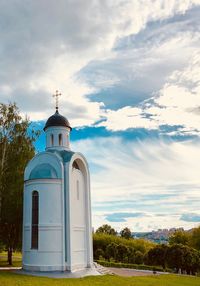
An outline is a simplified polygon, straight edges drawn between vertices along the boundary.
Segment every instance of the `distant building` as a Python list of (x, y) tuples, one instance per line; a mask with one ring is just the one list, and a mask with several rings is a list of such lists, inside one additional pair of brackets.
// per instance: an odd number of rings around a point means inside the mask
[(178, 230), (185, 230), (182, 228), (172, 228), (170, 229), (158, 229), (157, 231), (145, 232), (137, 232), (133, 233), (133, 236), (136, 238), (142, 238), (147, 239), (153, 242), (167, 244), (170, 236), (171, 236)]

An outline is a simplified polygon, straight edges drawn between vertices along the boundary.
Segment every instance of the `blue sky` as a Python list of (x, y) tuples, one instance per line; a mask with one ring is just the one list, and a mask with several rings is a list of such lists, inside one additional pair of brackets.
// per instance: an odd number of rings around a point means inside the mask
[[(0, 1), (0, 34), (1, 38), (0, 57), (1, 64), (0, 75), (0, 102), (15, 101), (24, 116), (28, 115), (34, 127), (42, 129), (46, 120), (54, 111), (54, 103), (52, 95), (58, 88), (63, 94), (60, 100), (60, 112), (68, 118), (73, 128), (71, 135), (71, 146), (73, 150), (82, 152), (88, 158), (91, 174), (93, 222), (95, 228), (104, 223), (109, 223), (117, 229), (127, 226), (134, 231), (144, 231), (161, 228), (182, 227), (188, 229), (200, 224), (200, 178), (199, 174), (200, 148), (200, 0), (160, 0), (150, 1), (139, 0), (97, 1), (82, 0), (72, 1), (65, 0), (21, 1)], [(41, 135), (36, 145), (37, 152), (43, 150), (45, 146), (44, 134)]]

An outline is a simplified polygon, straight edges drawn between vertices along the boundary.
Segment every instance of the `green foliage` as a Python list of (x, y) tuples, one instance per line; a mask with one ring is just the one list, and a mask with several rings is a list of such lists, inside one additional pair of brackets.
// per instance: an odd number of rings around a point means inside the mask
[(127, 227), (123, 229), (123, 231), (122, 229), (120, 233), (121, 237), (123, 237), (127, 239), (130, 239), (132, 236), (131, 230)]
[(144, 259), (144, 254), (140, 251), (136, 251), (135, 254), (135, 263), (138, 264), (142, 264)]
[(34, 150), (33, 143), (38, 134), (32, 130), (30, 132), (30, 123), (27, 119), (23, 120), (16, 105), (11, 103), (7, 105), (0, 103), (0, 240), (8, 251), (8, 258), (9, 264), (12, 264), (12, 251), (21, 247), (22, 221), (23, 195), (23, 175), (26, 164), (34, 155)]
[(98, 248), (104, 249), (102, 250), (105, 251), (107, 245), (113, 242), (114, 243), (118, 245), (121, 244), (125, 245), (128, 247), (134, 248), (135, 251), (140, 251), (143, 253), (145, 253), (154, 246), (155, 246), (155, 244), (147, 240), (141, 239), (130, 239), (128, 240), (124, 238), (118, 236), (114, 236), (106, 234), (100, 233), (95, 233), (93, 236), (93, 246), (95, 251)]
[(112, 259), (119, 262), (134, 263), (143, 263), (143, 258), (145, 253), (149, 251), (154, 245), (154, 244), (148, 241), (141, 239), (136, 240), (132, 238), (133, 239), (127, 239), (122, 237), (116, 236), (100, 233), (95, 233), (93, 236), (93, 241), (94, 255), (95, 259), (98, 259), (99, 248), (103, 251), (104, 255), (101, 254), (104, 258), (108, 260)]
[(103, 250), (99, 248), (95, 251), (94, 256), (94, 258), (98, 260), (101, 258), (99, 257), (104, 257), (105, 255)]
[(200, 271), (200, 254), (197, 250), (187, 247), (185, 247), (184, 252), (184, 263), (183, 267), (187, 273), (188, 274), (194, 274)]
[(135, 262), (135, 254), (136, 252), (134, 248), (129, 246), (127, 246), (128, 250), (128, 253), (127, 258), (128, 258), (126, 262), (132, 264), (136, 263)]
[(191, 241), (190, 243), (192, 247), (200, 251), (200, 226), (198, 227), (193, 229), (191, 237)]
[(1, 240), (0, 243), (0, 254), (4, 249), (5, 248), (2, 242)]
[[(12, 267), (21, 267), (22, 265), (22, 253), (20, 252), (13, 252), (12, 265)], [(0, 267), (8, 267), (7, 252), (1, 252), (0, 255)], [(1, 271), (0, 274), (1, 276)]]
[(199, 271), (200, 271), (200, 253), (196, 250), (187, 246), (179, 245), (174, 245), (168, 249), (167, 258), (168, 264), (169, 266), (175, 268), (178, 272), (178, 269), (181, 269), (182, 272), (185, 271), (189, 274), (194, 274)]
[(117, 261), (125, 262), (125, 258), (127, 257), (128, 253), (128, 247), (125, 245), (121, 243), (118, 245), (117, 246), (117, 256), (116, 254)]
[(170, 245), (177, 244), (188, 245), (190, 238), (190, 234), (184, 231), (178, 230), (173, 234), (173, 235), (169, 237), (169, 243)]
[(196, 228), (195, 228), (190, 232), (186, 231), (182, 231), (178, 230), (169, 238), (169, 244), (172, 245), (176, 244), (187, 245), (198, 250), (200, 250), (200, 226)]
[(150, 265), (160, 265), (164, 268), (168, 267), (175, 270), (177, 273), (180, 269), (182, 271), (180, 272), (185, 272), (188, 274), (193, 274), (197, 273), (200, 269), (200, 253), (196, 250), (187, 246), (186, 246), (179, 244), (175, 244), (171, 246), (161, 245), (159, 245), (150, 250), (149, 251), (145, 260), (146, 263)]
[(165, 270), (166, 266), (166, 256), (168, 248), (166, 245), (158, 245), (151, 249), (150, 249), (147, 255), (146, 259), (146, 263), (149, 265), (161, 265)]
[(117, 250), (118, 245), (115, 243), (113, 242), (111, 243), (106, 246), (105, 257), (106, 258), (109, 260), (112, 258), (115, 260), (116, 260), (118, 253), (118, 248)]
[(115, 235), (117, 234), (117, 230), (116, 232), (115, 229), (110, 226), (111, 225), (105, 224), (103, 226), (99, 227), (96, 231), (96, 233), (102, 233), (111, 235)]
[[(156, 245), (148, 241), (140, 239), (137, 240), (132, 238), (130, 239), (126, 239), (122, 237), (105, 234), (101, 233), (99, 234), (95, 233), (93, 239), (94, 253), (99, 253), (99, 249), (103, 250), (102, 251), (100, 256), (107, 260), (103, 262), (106, 263), (112, 260), (112, 263), (119, 262), (125, 264), (130, 264), (134, 265), (147, 264), (152, 267), (160, 267), (164, 269), (170, 268), (177, 272), (180, 270), (189, 274), (194, 274), (200, 271), (200, 253), (196, 250), (188, 246), (180, 244), (174, 244), (169, 246), (165, 245)], [(97, 261), (100, 255), (95, 255), (95, 258)]]
[(169, 249), (168, 247), (167, 256), (167, 262), (170, 267), (174, 269), (178, 272), (178, 270), (182, 268), (184, 262), (183, 253), (184, 255), (184, 250), (182, 246), (183, 245), (178, 244), (176, 245), (172, 245)]

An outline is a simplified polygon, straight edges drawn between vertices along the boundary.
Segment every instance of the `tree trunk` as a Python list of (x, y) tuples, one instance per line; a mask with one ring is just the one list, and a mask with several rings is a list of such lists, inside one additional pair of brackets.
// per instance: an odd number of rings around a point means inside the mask
[(3, 174), (5, 171), (6, 154), (7, 149), (7, 145), (5, 139), (6, 138), (4, 138), (1, 143), (2, 149), (2, 153), (0, 157), (1, 158), (0, 161), (0, 182), (1, 186), (0, 193), (0, 208), (1, 210), (2, 200), (2, 182)]
[(8, 254), (7, 252), (8, 256), (8, 264), (11, 265), (12, 265), (12, 252), (13, 252), (12, 248), (8, 248)]

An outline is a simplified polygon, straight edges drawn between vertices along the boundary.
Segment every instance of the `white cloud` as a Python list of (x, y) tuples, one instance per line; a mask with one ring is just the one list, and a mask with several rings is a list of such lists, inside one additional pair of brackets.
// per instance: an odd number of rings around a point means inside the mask
[(151, 118), (159, 122), (159, 125), (183, 125), (183, 131), (188, 133), (195, 134), (199, 134), (200, 130), (200, 69), (199, 65), (200, 63), (200, 56), (196, 56), (191, 64), (187, 68), (182, 71), (178, 71), (174, 72), (169, 80), (169, 83), (165, 85), (161, 91), (159, 96), (154, 100), (155, 106), (146, 109), (146, 112), (151, 114), (153, 116)]
[(80, 71), (79, 77), (86, 81), (89, 85), (95, 87), (97, 90), (90, 98), (94, 100), (103, 101), (107, 109), (115, 110), (127, 106), (136, 106), (144, 100), (149, 98), (156, 94), (166, 83), (171, 74), (175, 71), (183, 71), (188, 65), (195, 53), (199, 52), (200, 39), (199, 32), (199, 14), (200, 8), (190, 10), (184, 15), (178, 15), (166, 20), (147, 23), (146, 27), (137, 34), (121, 38), (115, 43), (115, 47), (111, 56), (104, 60), (93, 61)]
[[(117, 137), (115, 138), (101, 138), (92, 140), (83, 140), (73, 143), (73, 149), (83, 152), (88, 160), (91, 167), (91, 177), (93, 210), (93, 223), (95, 227), (107, 222), (106, 215), (118, 212), (139, 212), (146, 213), (146, 216), (138, 218), (127, 218), (127, 223), (110, 223), (118, 228), (122, 227), (126, 225), (136, 230), (140, 229), (135, 225), (139, 222), (142, 226), (142, 230), (147, 230), (166, 227), (176, 227), (183, 226), (186, 228), (194, 227), (195, 223), (190, 221), (180, 221), (181, 215), (189, 213), (194, 213), (199, 214), (200, 193), (199, 192), (200, 180), (199, 176), (200, 146), (200, 142), (175, 142), (171, 141), (165, 142), (161, 140), (125, 141)], [(162, 216), (166, 218), (164, 222)]]
[(147, 118), (143, 117), (143, 112), (141, 108), (127, 106), (125, 107), (120, 109), (116, 111), (112, 110), (108, 110), (106, 111), (105, 116), (107, 120), (102, 122), (97, 125), (100, 126), (104, 126), (108, 129), (113, 131), (124, 130), (128, 129), (129, 128), (142, 128), (153, 129), (157, 129), (158, 125), (155, 120), (153, 121)]
[(111, 130), (124, 130), (130, 128), (140, 128), (155, 129), (162, 125), (177, 126), (183, 126), (177, 131), (180, 133), (195, 134), (199, 135), (200, 131), (200, 56), (196, 54), (193, 58), (188, 66), (182, 70), (174, 71), (169, 78), (168, 81), (159, 92), (158, 95), (156, 95), (149, 100), (145, 101), (139, 108), (131, 107), (127, 107), (119, 109), (115, 111), (110, 110), (105, 114), (106, 120), (101, 124)]
[[(1, 100), (15, 100), (23, 111), (29, 113), (32, 119), (42, 119), (50, 113), (51, 100), (49, 94), (59, 87), (64, 94), (63, 101), (63, 112), (72, 115), (73, 124), (78, 125), (90, 124), (101, 117), (101, 103), (93, 102), (85, 96), (95, 91), (91, 86), (75, 79), (74, 75), (92, 60), (105, 59), (113, 56), (111, 50), (117, 39), (131, 34), (135, 34), (145, 27), (149, 21), (162, 20), (177, 14), (183, 14), (194, 5), (200, 4), (198, 0), (177, 1), (173, 0), (169, 1), (131, 1), (66, 1), (60, 0), (56, 2), (44, 0), (39, 2), (33, 1), (28, 4), (18, 1), (0, 3), (0, 27), (1, 45), (0, 56), (1, 64), (0, 79)], [(43, 103), (39, 105), (38, 96)]]

